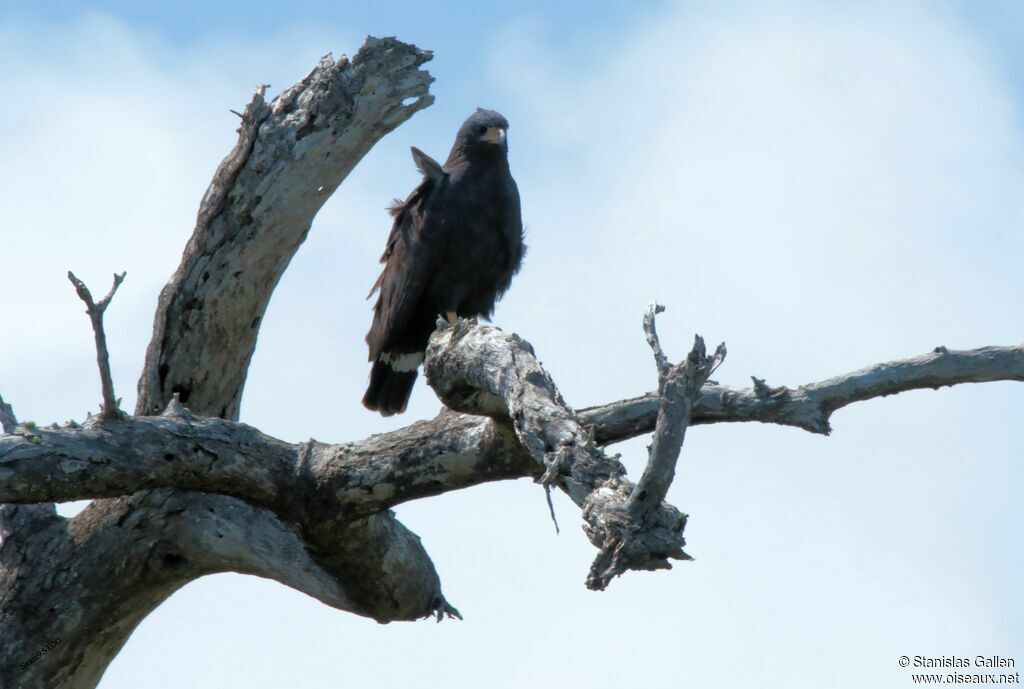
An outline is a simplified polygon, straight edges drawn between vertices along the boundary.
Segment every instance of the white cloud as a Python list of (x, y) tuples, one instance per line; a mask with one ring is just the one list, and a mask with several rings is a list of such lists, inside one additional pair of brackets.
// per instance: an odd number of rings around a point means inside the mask
[[(645, 392), (655, 381), (638, 320), (650, 298), (670, 305), (659, 326), (671, 355), (682, 356), (694, 330), (731, 348), (719, 379), (742, 386), (750, 373), (792, 385), (941, 345), (962, 347), (1019, 342), (1022, 146), (1018, 107), (979, 42), (931, 5), (849, 9), (789, 5), (759, 8), (673, 9), (604, 47), (604, 65), (580, 73), (558, 48), (513, 30), (495, 50), (495, 85), (509, 95), (500, 108), (512, 119), (513, 164), (523, 195), (532, 253), (495, 320), (531, 340), (571, 402), (581, 406)], [(272, 686), (337, 681), (388, 686), (443, 682), (452, 686), (595, 685), (616, 681), (657, 686), (902, 686), (910, 681), (895, 663), (900, 654), (1015, 653), (1023, 630), (1000, 619), (1019, 617), (1022, 601), (1003, 572), (1019, 570), (1020, 556), (1009, 552), (1021, 516), (1020, 385), (1003, 384), (906, 395), (840, 411), (832, 439), (761, 426), (702, 427), (689, 434), (672, 500), (691, 514), (690, 549), (699, 560), (668, 573), (631, 575), (597, 596), (581, 586), (592, 553), (566, 500), (557, 504), (564, 534), (554, 537), (540, 490), (525, 482), (487, 486), (399, 508), (400, 517), (422, 536), (465, 623), (379, 626), (331, 611), (275, 584), (231, 575), (193, 583), (147, 619), (112, 666), (103, 686)], [(0, 66), (22, 109), (0, 111), (3, 292), (9, 296), (0, 346), (0, 386), (22, 416), (46, 422), (80, 415), (98, 399), (88, 326), (62, 272), (72, 267), (99, 291), (113, 269), (130, 273), (109, 315), (119, 392), (129, 398), (142, 360), (156, 293), (175, 266), (209, 174), (233, 141), (231, 107), (238, 108), (258, 80), (290, 84), (337, 42), (296, 32), (256, 52), (237, 40), (226, 55), (202, 44), (176, 54), (156, 39), (97, 16), (80, 25), (26, 39), (18, 28), (0, 29)], [(243, 409), (244, 419), (282, 437), (348, 440), (432, 413), (437, 403), (422, 385), (408, 417), (383, 422), (358, 408), (366, 371), (362, 337), (370, 317), (364, 295), (388, 227), (381, 207), (416, 181), (401, 131), (379, 144), (325, 208), (277, 291), (264, 325)], [(457, 122), (439, 122), (431, 147), (442, 152)], [(643, 442), (620, 448), (632, 471), (639, 470)]]

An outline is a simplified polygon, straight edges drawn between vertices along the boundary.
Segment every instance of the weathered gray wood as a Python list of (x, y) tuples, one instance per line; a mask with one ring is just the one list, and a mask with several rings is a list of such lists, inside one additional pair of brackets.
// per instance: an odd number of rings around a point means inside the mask
[(616, 457), (609, 457), (599, 448), (574, 411), (563, 400), (553, 380), (541, 366), (528, 342), (491, 326), (472, 325), (461, 319), (453, 329), (441, 322), (428, 347), (425, 371), (429, 383), (447, 407), (467, 412), (487, 414), (510, 423), (520, 443), (544, 472), (540, 481), (560, 488), (582, 509), (585, 534), (600, 551), (587, 577), (588, 588), (600, 590), (625, 570), (670, 569), (669, 559), (690, 559), (683, 550), (686, 515), (661, 500), (641, 520), (633, 519), (626, 504), (636, 487), (625, 478), (625, 469)]
[(252, 427), (236, 422), (173, 412), (157, 417), (127, 417), (112, 423), (92, 419), (84, 424), (47, 429), (20, 429), (13, 435), (0, 436), (0, 502), (31, 503), (116, 497), (159, 488), (204, 492), (237, 498), (273, 512), (281, 519), (308, 529), (338, 528), (346, 522), (383, 512), (399, 503), (490, 481), (529, 476), (541, 472), (507, 427), (488, 423), (487, 419), (445, 411), (433, 420), (420, 422), (398, 431), (376, 435), (362, 442), (332, 445), (315, 441), (292, 444), (264, 435)]
[[(353, 444), (283, 443), (235, 421), (194, 417), (174, 403), (163, 417), (131, 417), (57, 429), (19, 428), (0, 439), (0, 500), (70, 499), (131, 492), (156, 486), (214, 491), (217, 495), (161, 490), (95, 503), (70, 523), (35, 505), (6, 505), (5, 512), (23, 520), (13, 533), (33, 533), (33, 539), (8, 541), (0, 551), (0, 604), (7, 634), (45, 645), (60, 637), (61, 644), (31, 666), (49, 681), (65, 676), (87, 687), (143, 616), (186, 581), (212, 571), (243, 571), (276, 579), (340, 609), (367, 615), (363, 602), (380, 594), (352, 563), (368, 562), (388, 573), (399, 587), (424, 575), (417, 563), (417, 539), (392, 520), (349, 521), (398, 503), (487, 481), (523, 476), (544, 477), (563, 488), (582, 508), (588, 534), (602, 550), (587, 583), (598, 589), (623, 569), (665, 566), (668, 556), (685, 557), (680, 549), (686, 516), (663, 504), (654, 522), (628, 520), (627, 502), (635, 492), (617, 461), (599, 452), (524, 340), (491, 327), (463, 323), (435, 334), (427, 362), (429, 379), (450, 406), (485, 410), (494, 419), (446, 411), (433, 420)], [(948, 384), (980, 378), (1017, 380), (1024, 371), (1024, 357), (1017, 347), (954, 353), (943, 352), (875, 367), (800, 388), (818, 392), (826, 404), (928, 384)], [(31, 561), (64, 562), (45, 586), (30, 587), (35, 577), (15, 577)], [(34, 612), (47, 604), (72, 613), (40, 626)], [(752, 392), (761, 403), (777, 410), (778, 397), (761, 385)], [(299, 534), (336, 547), (312, 557)], [(29, 647), (1, 646), (0, 659), (17, 662)], [(358, 549), (360, 544), (391, 544), (388, 558)], [(443, 601), (424, 601), (425, 609), (452, 611)], [(348, 538), (351, 527), (375, 537)], [(132, 525), (133, 539), (124, 541), (124, 524)], [(593, 434), (609, 436), (609, 428), (596, 425)], [(118, 553), (117, 566), (110, 571), (110, 553)], [(158, 547), (164, 555), (158, 564), (151, 560)]]
[(662, 350), (656, 330), (655, 318), (657, 313), (664, 311), (664, 307), (652, 303), (644, 317), (644, 330), (655, 359), (658, 375), (659, 411), (645, 469), (626, 506), (633, 520), (642, 522), (646, 515), (664, 501), (675, 476), (675, 469), (688, 427), (692, 418), (694, 404), (700, 395), (701, 389), (715, 369), (724, 361), (726, 350), (724, 343), (720, 344), (713, 356), (707, 357), (703, 340), (698, 334), (689, 355), (679, 365), (672, 365)]
[(427, 89), (433, 78), (419, 68), (432, 54), (390, 38), (368, 38), (354, 59), (325, 57), (304, 79), (267, 104), (262, 86), (245, 109), (236, 147), (220, 165), (199, 209), (196, 227), (177, 270), (160, 296), (144, 370), (140, 380), (136, 414), (160, 414), (175, 393), (189, 409), (207, 415), (237, 420), (241, 396), (261, 320), (275, 285), (306, 236), (316, 213), (365, 154), (382, 137), (434, 101)]
[[(700, 384), (700, 374), (683, 380), (683, 407), (669, 390), (578, 412), (567, 405), (525, 341), (495, 328), (462, 322), (435, 332), (425, 367), (430, 383), (450, 409), (436, 418), (353, 444), (284, 443), (236, 421), (247, 370), (266, 303), (320, 206), (374, 142), (432, 100), (427, 91), (431, 77), (418, 68), (430, 54), (392, 39), (369, 39), (352, 61), (324, 59), (306, 78), (268, 105), (261, 87), (242, 116), (238, 143), (216, 172), (177, 272), (161, 295), (134, 416), (107, 415), (57, 429), (18, 425), (8, 404), (0, 403), (0, 532), (0, 687), (93, 687), (139, 621), (183, 584), (211, 572), (236, 571), (272, 578), (337, 608), (383, 621), (459, 614), (444, 599), (435, 569), (419, 540), (387, 511), (394, 504), (495, 480), (526, 476), (563, 489), (581, 509), (585, 532), (599, 549), (587, 585), (599, 589), (627, 569), (655, 569), (688, 557), (682, 549), (686, 516), (663, 500), (686, 425), (723, 421), (771, 421), (827, 434), (830, 413), (848, 403), (917, 388), (996, 380), (1024, 380), (1024, 346), (948, 352), (884, 364), (796, 389), (769, 387), (758, 379), (750, 390)], [(657, 480), (638, 490), (600, 446), (657, 429), (660, 407), (665, 444), (651, 455)], [(57, 516), (51, 500), (99, 498), (71, 521)], [(659, 371), (670, 366), (659, 345), (654, 348)], [(647, 490), (645, 509), (630, 509), (630, 502)]]
[[(300, 538), (269, 512), (228, 497), (159, 490), (91, 505), (74, 519), (22, 524), (13, 536), (18, 542), (0, 549), (0, 622), (5, 643), (0, 646), (0, 673), (4, 687), (94, 686), (137, 624), (172, 593), (191, 580), (207, 574), (234, 571), (271, 578), (313, 595), (327, 604), (343, 610), (361, 612), (359, 605), (348, 597), (343, 587), (313, 561)], [(47, 654), (36, 657), (37, 650), (55, 644)]]
[[(880, 363), (829, 379), (792, 388), (767, 386), (763, 380), (754, 378), (755, 387), (743, 389), (714, 384), (704, 386), (693, 410), (692, 425), (722, 422), (759, 422), (792, 426), (827, 436), (831, 432), (830, 417), (833, 412), (852, 403), (918, 389), (937, 389), (960, 384), (1002, 381), (1024, 381), (1024, 345), (987, 347), (970, 350), (951, 350), (938, 346), (933, 352), (916, 357)], [(610, 444), (649, 433), (655, 428), (659, 404), (656, 391), (639, 397), (583, 409), (578, 412), (584, 424), (594, 429), (595, 439), (601, 444)]]
[[(427, 91), (432, 77), (420, 68), (431, 54), (393, 39), (368, 39), (352, 60), (324, 58), (307, 77), (268, 104), (261, 86), (244, 112), (237, 145), (220, 166), (201, 204), (195, 229), (177, 271), (160, 296), (151, 343), (139, 385), (138, 413), (162, 412), (176, 394), (198, 414), (237, 419), (241, 394), (262, 316), (274, 287), (306, 234), (318, 209), (373, 144), (433, 100)], [(186, 567), (154, 578), (146, 563), (156, 539), (172, 553), (169, 563), (198, 541), (210, 550), (188, 560), (217, 563), (225, 571), (243, 566), (223, 553), (224, 541), (161, 526), (213, 508), (215, 514), (231, 514), (240, 501), (223, 495), (178, 493), (164, 503), (143, 492), (132, 497), (96, 501), (69, 523), (55, 516), (52, 506), (0, 506), (5, 537), (0, 546), (0, 616), (0, 686), (45, 686), (92, 687), (139, 620), (180, 584), (206, 572)], [(309, 582), (279, 575), (284, 563), (270, 559), (267, 573), (341, 608), (383, 621), (415, 618), (452, 610), (444, 600), (435, 570), (418, 539), (385, 511), (311, 534), (266, 509), (251, 538), (274, 542), (273, 534), (292, 532), (321, 571), (319, 594)], [(73, 609), (74, 634), (65, 617), (39, 616), (38, 607), (58, 598)], [(116, 540), (124, 524), (138, 522), (137, 538), (128, 544)], [(58, 636), (63, 641), (26, 667), (19, 666)], [(48, 563), (60, 560), (67, 573), (60, 586)], [(101, 595), (119, 608), (99, 605)], [(73, 549), (63, 534), (74, 532)]]
[[(59, 428), (17, 427), (12, 413), (8, 412), (10, 434), (0, 437), (0, 501), (13, 504), (125, 496), (144, 489), (173, 488), (232, 496), (295, 519), (296, 494), (324, 507), (311, 518), (318, 523), (340, 514), (343, 519), (368, 516), (404, 502), (496, 480), (542, 476), (558, 467), (556, 456), (579, 436), (613, 442), (636, 434), (638, 426), (624, 423), (622, 415), (647, 421), (646, 401), (626, 400), (578, 413), (578, 423), (533, 355), (529, 343), (491, 327), (462, 325), (453, 348), (451, 333), (437, 332), (427, 367), (431, 382), (452, 407), (484, 410), (495, 419), (444, 410), (437, 418), (353, 443), (285, 443), (242, 423), (194, 415), (174, 403), (159, 417), (126, 417), (113, 423), (94, 418), (81, 425), (72, 423)], [(919, 387), (945, 386), (976, 379), (1017, 380), (1024, 378), (1024, 347), (936, 353), (888, 363), (796, 388), (819, 396), (815, 403), (826, 406), (865, 398), (868, 390), (877, 397)], [(759, 421), (792, 425), (794, 400), (765, 388), (741, 391), (706, 383), (695, 406), (692, 423)], [(742, 406), (721, 406), (711, 414), (712, 402), (724, 397), (749, 398)], [(504, 397), (518, 398), (519, 428), (514, 427)], [(548, 414), (566, 424), (531, 426)], [(620, 473), (617, 464), (606, 464), (606, 475)], [(578, 504), (585, 496), (585, 487), (575, 493)], [(596, 453), (601, 463), (612, 460)]]

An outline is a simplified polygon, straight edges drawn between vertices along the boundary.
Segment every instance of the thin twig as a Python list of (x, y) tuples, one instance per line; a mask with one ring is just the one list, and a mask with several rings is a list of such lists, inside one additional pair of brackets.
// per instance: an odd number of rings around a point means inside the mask
[(121, 415), (118, 405), (118, 401), (115, 397), (109, 362), (109, 357), (103, 325), (103, 316), (106, 309), (127, 273), (114, 274), (113, 283), (111, 289), (98, 303), (94, 302), (91, 293), (84, 283), (69, 270), (68, 278), (75, 288), (78, 295), (87, 306), (87, 313), (91, 319), (97, 353), (97, 360), (100, 373), (103, 398), (102, 410), (100, 416), (103, 420), (117, 418)]
[(659, 338), (656, 331), (655, 319), (656, 315), (665, 311), (665, 307), (655, 302), (650, 305), (643, 318), (643, 327), (647, 341), (652, 350), (660, 378), (668, 374), (670, 364), (661, 347)]
[(555, 514), (551, 493), (551, 486), (548, 484), (543, 484), (545, 494), (550, 516), (556, 530), (556, 534), (560, 534), (560, 530), (556, 515)]

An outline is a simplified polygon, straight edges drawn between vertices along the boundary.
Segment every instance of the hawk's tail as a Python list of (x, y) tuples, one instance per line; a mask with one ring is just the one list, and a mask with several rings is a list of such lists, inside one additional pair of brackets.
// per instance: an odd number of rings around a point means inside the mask
[(390, 363), (380, 360), (373, 363), (368, 387), (362, 401), (363, 406), (370, 410), (377, 411), (384, 416), (390, 416), (405, 411), (417, 376), (417, 368), (407, 371), (395, 370)]

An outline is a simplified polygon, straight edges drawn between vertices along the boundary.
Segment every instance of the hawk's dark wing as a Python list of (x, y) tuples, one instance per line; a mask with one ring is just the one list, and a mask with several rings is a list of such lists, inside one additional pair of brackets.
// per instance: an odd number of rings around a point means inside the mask
[(380, 291), (375, 307), (373, 324), (367, 336), (370, 361), (377, 361), (385, 352), (394, 355), (416, 352), (404, 340), (415, 321), (429, 318), (431, 326), (437, 314), (424, 315), (417, 312), (435, 261), (435, 252), (428, 235), (429, 215), (427, 211), (431, 196), (443, 182), (445, 174), (438, 163), (417, 149), (411, 148), (418, 169), (425, 175), (423, 181), (404, 202), (396, 202), (389, 208), (394, 220), (385, 251), (381, 258), (384, 268), (370, 293)]

